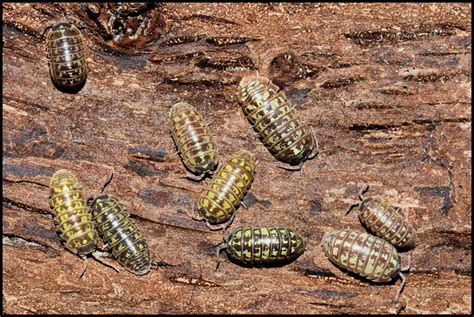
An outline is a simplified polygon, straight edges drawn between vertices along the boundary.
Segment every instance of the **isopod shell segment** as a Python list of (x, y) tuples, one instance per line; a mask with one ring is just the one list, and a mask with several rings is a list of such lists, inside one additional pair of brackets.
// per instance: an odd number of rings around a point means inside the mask
[(113, 196), (104, 194), (93, 199), (89, 203), (94, 221), (97, 227), (98, 232), (101, 238), (121, 265), (131, 272), (138, 275), (143, 275), (150, 271), (151, 265), (151, 254), (147, 243), (137, 226), (130, 218), (128, 213), (123, 205)]
[(46, 45), (50, 74), (53, 82), (58, 89), (69, 92), (74, 92), (80, 90), (85, 83), (87, 75), (87, 67), (85, 57), (84, 49), (81, 37), (81, 33), (77, 27), (69, 23), (60, 23), (50, 28), (46, 36)]
[(67, 170), (62, 169), (55, 172), (50, 181), (50, 204), (56, 225), (61, 238), (65, 241), (66, 248), (75, 254), (82, 256), (94, 251), (98, 237), (89, 209), (87, 207), (82, 189), (82, 185), (76, 176)]
[(408, 221), (401, 215), (397, 209), (381, 200), (370, 198), (364, 198), (360, 205), (358, 214), (361, 221), (373, 233), (379, 237), (389, 242), (394, 246), (401, 249), (409, 249), (414, 248), (417, 242), (416, 231)]
[(327, 232), (322, 239), (322, 247), (325, 254), (332, 263), (339, 267), (360, 275), (374, 282), (384, 283), (390, 281), (400, 273), (400, 258), (396, 249), (388, 242), (382, 239), (367, 233), (348, 229), (336, 230), (338, 231)]
[(250, 187), (253, 180), (256, 166), (254, 155), (248, 151), (244, 150), (240, 150), (229, 157), (215, 174), (208, 188), (203, 191), (198, 201), (198, 213), (210, 224), (215, 224), (224, 222), (230, 218), (238, 207), (241, 201), (244, 197)]
[(280, 226), (244, 226), (234, 230), (226, 237), (225, 242), (226, 251), (229, 256), (238, 262), (249, 265), (270, 264), (278, 263), (295, 259), (304, 253), (306, 247), (306, 243), (303, 237), (298, 233), (292, 229), (287, 228)]
[(299, 164), (307, 159), (311, 154), (315, 145), (315, 140), (312, 132), (306, 124), (301, 123), (294, 109), (283, 91), (280, 91), (279, 87), (272, 83), (268, 78), (261, 76), (249, 76), (242, 79), (239, 86), (239, 98), (243, 112), (257, 133), (264, 144), (273, 155), (280, 161), (293, 165)]
[(198, 112), (196, 108), (185, 102), (179, 102), (172, 106), (170, 112), (170, 116), (172, 136), (185, 166), (193, 173), (199, 175), (212, 171), (218, 166), (218, 152), (212, 136), (211, 131), (202, 115)]

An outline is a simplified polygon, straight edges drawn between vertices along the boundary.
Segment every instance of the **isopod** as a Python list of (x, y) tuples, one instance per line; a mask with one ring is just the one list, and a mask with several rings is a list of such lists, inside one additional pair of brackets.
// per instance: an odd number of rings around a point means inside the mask
[(205, 220), (208, 227), (212, 230), (218, 230), (227, 227), (232, 221), (235, 215), (235, 211), (244, 197), (250, 187), (253, 180), (256, 166), (254, 155), (248, 151), (244, 150), (239, 150), (228, 158), (215, 174), (208, 188), (202, 192), (197, 204), (197, 210), (200, 216), (192, 218), (199, 220)]
[(217, 148), (215, 144), (209, 127), (201, 114), (197, 110), (197, 109), (188, 103), (184, 102), (179, 102), (172, 106), (170, 112), (170, 116), (172, 136), (184, 164), (188, 170), (197, 175), (188, 174), (188, 177), (195, 180), (200, 180), (213, 171), (217, 167), (219, 158)]
[(65, 247), (73, 253), (83, 257), (87, 254), (93, 252), (95, 249), (98, 237), (90, 211), (87, 207), (82, 189), (82, 185), (76, 176), (67, 170), (62, 169), (55, 172), (50, 182), (50, 204), (56, 225), (61, 238), (65, 241)]
[(389, 242), (394, 246), (400, 249), (411, 249), (415, 247), (417, 243), (416, 231), (408, 221), (401, 216), (399, 207), (396, 208), (388, 204), (382, 200), (371, 198), (365, 198), (361, 195), (367, 191), (368, 185), (359, 195), (360, 203), (351, 206), (351, 207), (347, 213), (348, 214), (354, 206), (359, 206), (358, 215), (361, 222), (375, 235)]
[(401, 272), (409, 269), (410, 265), (402, 268), (400, 264), (400, 257), (396, 249), (389, 242), (368, 233), (347, 229), (336, 230), (338, 231), (327, 232), (322, 239), (322, 247), (325, 254), (332, 263), (339, 267), (359, 275), (377, 283), (383, 283), (388, 282), (400, 275), (402, 281), (395, 298), (398, 302), (399, 295), (405, 283), (405, 276)]
[(226, 253), (233, 259), (246, 265), (255, 265), (276, 264), (292, 260), (298, 257), (304, 253), (306, 247), (306, 243), (303, 237), (298, 233), (295, 230), (281, 226), (244, 226), (234, 230), (223, 240), (226, 241), (216, 248), (217, 262), (219, 265), (219, 256), (221, 250), (226, 249)]
[[(290, 165), (298, 165), (306, 160), (311, 159), (317, 155), (317, 151), (312, 152), (317, 146), (317, 142), (313, 132), (306, 124), (301, 123), (293, 107), (283, 91), (280, 90), (278, 86), (272, 83), (268, 78), (258, 75), (243, 78), (239, 86), (239, 99), (243, 111), (248, 120), (258, 134), (263, 143), (274, 156), (279, 160)], [(297, 170), (301, 168), (292, 166), (285, 169)]]
[(56, 87), (62, 91), (67, 92), (77, 92), (84, 86), (87, 76), (87, 67), (85, 57), (84, 49), (81, 37), (81, 33), (77, 27), (69, 23), (60, 23), (50, 28), (46, 36), (46, 44), (49, 68), (52, 80)]
[(151, 254), (147, 243), (137, 226), (130, 218), (128, 213), (125, 208), (114, 196), (103, 194), (89, 200), (89, 204), (99, 235), (104, 242), (121, 265), (131, 272), (138, 275), (143, 275), (150, 271), (152, 263)]

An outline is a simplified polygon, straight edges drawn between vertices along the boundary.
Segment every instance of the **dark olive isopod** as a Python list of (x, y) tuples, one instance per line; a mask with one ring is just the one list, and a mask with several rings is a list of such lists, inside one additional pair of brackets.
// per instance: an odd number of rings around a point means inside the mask
[(221, 250), (226, 249), (227, 254), (235, 260), (243, 264), (250, 265), (255, 265), (276, 264), (289, 261), (298, 257), (304, 253), (306, 247), (306, 243), (302, 236), (292, 229), (286, 228), (282, 226), (263, 226), (259, 227), (251, 226), (244, 226), (234, 230), (225, 238), (225, 242), (218, 247), (216, 251), (218, 259)]
[(137, 226), (130, 218), (128, 213), (125, 208), (115, 197), (104, 194), (90, 200), (89, 204), (99, 235), (111, 250), (113, 255), (121, 265), (131, 272), (138, 275), (143, 275), (149, 272), (152, 263), (151, 254), (147, 243)]
[(86, 81), (87, 73), (87, 67), (85, 57), (84, 49), (79, 29), (70, 23), (60, 23), (50, 28), (46, 36), (46, 44), (50, 74), (53, 82), (57, 88), (64, 92), (77, 92), (83, 87)]

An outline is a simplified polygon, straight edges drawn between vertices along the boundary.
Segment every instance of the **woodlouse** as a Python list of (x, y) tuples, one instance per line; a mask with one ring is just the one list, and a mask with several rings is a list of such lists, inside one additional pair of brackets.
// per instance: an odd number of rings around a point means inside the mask
[[(256, 131), (264, 144), (277, 159), (285, 163), (292, 165), (297, 165), (317, 155), (317, 150), (313, 154), (313, 150), (317, 147), (317, 142), (313, 132), (307, 125), (300, 122), (293, 107), (283, 91), (282, 91), (266, 77), (257, 75), (243, 78), (240, 84), (239, 99), (243, 111), (248, 120)], [(301, 167), (285, 167), (292, 170), (298, 169)]]
[(405, 277), (401, 272), (409, 269), (410, 265), (402, 268), (400, 265), (400, 257), (396, 249), (388, 242), (382, 239), (367, 233), (348, 229), (342, 229), (337, 231), (327, 232), (322, 239), (322, 247), (325, 254), (332, 263), (339, 267), (360, 275), (374, 282), (381, 283), (388, 282), (400, 275), (402, 281), (395, 298), (396, 302), (405, 283)]
[(65, 247), (73, 253), (83, 257), (87, 254), (93, 252), (96, 246), (98, 235), (95, 228), (91, 213), (87, 207), (82, 189), (82, 185), (76, 176), (67, 170), (62, 169), (55, 172), (50, 182), (50, 205), (60, 236), (65, 242)]
[(205, 220), (208, 227), (212, 230), (218, 230), (227, 227), (232, 221), (235, 215), (235, 211), (244, 197), (250, 187), (253, 180), (256, 166), (254, 155), (248, 151), (244, 150), (240, 150), (229, 157), (215, 174), (208, 188), (203, 191), (198, 201), (197, 208), (199, 216), (193, 218), (197, 220)]
[(185, 166), (193, 173), (199, 176), (188, 174), (187, 177), (196, 180), (200, 180), (213, 171), (217, 167), (219, 158), (218, 151), (213, 139), (211, 131), (202, 115), (198, 112), (196, 108), (185, 102), (179, 102), (172, 106), (170, 112), (170, 116), (172, 136)]
[(244, 226), (234, 230), (225, 238), (225, 242), (218, 246), (216, 250), (217, 262), (219, 265), (219, 256), (221, 250), (226, 249), (227, 254), (233, 259), (247, 265), (276, 264), (289, 261), (298, 257), (304, 253), (306, 247), (306, 243), (302, 236), (294, 230), (280, 226), (263, 226), (259, 227), (251, 226)]
[(369, 198), (364, 198), (362, 195), (367, 191), (368, 186), (363, 189), (359, 195), (360, 203), (352, 205), (348, 211), (347, 214), (351, 211), (354, 206), (359, 206), (358, 214), (361, 222), (375, 235), (389, 242), (394, 246), (400, 249), (410, 249), (415, 247), (417, 243), (416, 231), (413, 227), (400, 213), (400, 207), (396, 208), (379, 199)]
[(151, 254), (146, 241), (135, 223), (130, 218), (128, 213), (125, 208), (114, 196), (103, 194), (89, 200), (89, 204), (98, 233), (104, 242), (112, 252), (113, 256), (117, 259), (119, 263), (132, 273), (139, 275), (143, 275), (150, 271), (152, 263)]
[(84, 86), (87, 75), (87, 67), (85, 57), (84, 49), (81, 37), (81, 33), (77, 27), (69, 23), (60, 23), (50, 28), (46, 36), (46, 43), (50, 73), (53, 82), (58, 89), (65, 92), (77, 92)]

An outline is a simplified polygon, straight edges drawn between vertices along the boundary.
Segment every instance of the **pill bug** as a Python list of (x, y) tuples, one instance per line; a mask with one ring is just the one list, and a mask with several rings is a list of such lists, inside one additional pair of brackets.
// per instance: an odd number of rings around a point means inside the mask
[(76, 176), (67, 170), (62, 169), (55, 172), (50, 181), (50, 205), (60, 237), (65, 241), (65, 247), (73, 253), (83, 257), (87, 254), (93, 252), (96, 246), (98, 235), (95, 228), (90, 211), (87, 207), (82, 189), (82, 185)]
[[(317, 155), (317, 149), (314, 153), (313, 151), (317, 146), (316, 139), (311, 129), (305, 124), (301, 123), (294, 109), (283, 91), (282, 91), (266, 77), (258, 76), (252, 76), (244, 77), (240, 83), (239, 88), (239, 99), (243, 111), (248, 120), (258, 134), (264, 144), (277, 159), (292, 166), (297, 165)], [(301, 168), (288, 167), (293, 170)]]
[(306, 247), (306, 243), (302, 236), (294, 230), (280, 226), (244, 226), (233, 230), (224, 240), (225, 242), (218, 246), (216, 250), (217, 262), (219, 266), (219, 259), (220, 251), (225, 249), (229, 257), (245, 265), (256, 265), (277, 264), (287, 262), (298, 257), (304, 253)]
[(400, 249), (411, 249), (415, 247), (417, 243), (416, 231), (413, 227), (400, 213), (400, 207), (396, 208), (379, 199), (369, 198), (364, 198), (362, 195), (368, 190), (368, 185), (359, 195), (360, 203), (352, 205), (348, 211), (347, 214), (351, 211), (354, 206), (359, 206), (358, 215), (361, 222), (375, 235), (389, 242), (394, 246)]
[(139, 275), (143, 275), (149, 272), (152, 264), (151, 255), (148, 245), (142, 234), (135, 223), (130, 219), (129, 214), (124, 207), (114, 196), (103, 194), (93, 198), (89, 199), (88, 203), (91, 209), (92, 215), (100, 237), (112, 252), (113, 256), (117, 259), (119, 263), (132, 273)]
[(187, 169), (198, 176), (190, 174), (186, 175), (191, 179), (200, 180), (213, 171), (218, 166), (218, 151), (213, 139), (211, 131), (202, 115), (198, 112), (196, 108), (185, 102), (179, 102), (172, 106), (170, 113), (171, 129), (173, 139), (177, 147), (183, 162)]
[(256, 166), (254, 155), (248, 151), (244, 150), (239, 150), (228, 158), (215, 174), (208, 188), (202, 192), (197, 204), (198, 217), (192, 216), (197, 220), (205, 220), (208, 227), (212, 230), (218, 230), (227, 227), (232, 221), (235, 215), (235, 211), (244, 197), (250, 187), (253, 180)]
[(388, 242), (382, 239), (367, 233), (348, 229), (336, 230), (338, 231), (327, 232), (322, 239), (322, 247), (325, 254), (332, 263), (339, 267), (359, 275), (377, 283), (383, 283), (388, 282), (400, 275), (402, 281), (395, 298), (396, 302), (405, 283), (405, 277), (401, 272), (409, 269), (410, 265), (402, 268), (400, 265), (400, 257), (396, 249)]
[(46, 42), (48, 61), (50, 73), (53, 82), (58, 89), (64, 92), (77, 92), (84, 86), (87, 75), (87, 67), (85, 59), (84, 49), (81, 37), (81, 33), (77, 27), (69, 23), (60, 23), (50, 28), (46, 36)]

